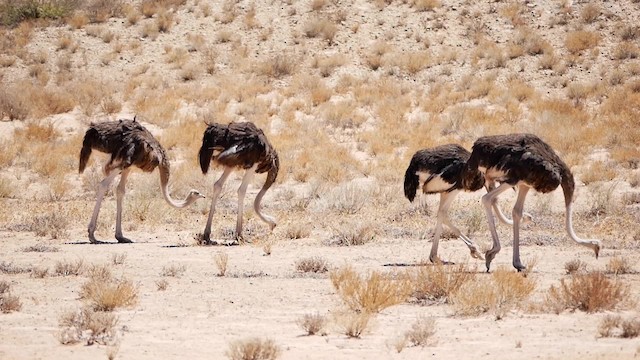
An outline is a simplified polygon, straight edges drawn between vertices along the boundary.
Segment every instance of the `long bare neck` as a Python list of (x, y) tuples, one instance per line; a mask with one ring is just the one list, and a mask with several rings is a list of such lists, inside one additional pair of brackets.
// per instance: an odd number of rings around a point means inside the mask
[(188, 206), (196, 200), (196, 198), (187, 197), (183, 200), (176, 200), (171, 197), (169, 189), (170, 166), (166, 160), (159, 165), (159, 169), (161, 186), (162, 193), (166, 201), (172, 206), (176, 208), (183, 208)]

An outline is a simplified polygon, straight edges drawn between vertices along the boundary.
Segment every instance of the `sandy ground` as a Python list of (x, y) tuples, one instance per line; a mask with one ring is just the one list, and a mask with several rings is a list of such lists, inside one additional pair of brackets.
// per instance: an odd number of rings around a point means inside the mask
[[(88, 264), (108, 263), (113, 253), (126, 254), (125, 264), (112, 266), (114, 274), (127, 276), (139, 284), (140, 303), (132, 309), (118, 311), (122, 333), (118, 359), (188, 358), (223, 358), (230, 342), (251, 336), (270, 337), (282, 348), (282, 359), (361, 359), (488, 358), (510, 359), (517, 357), (551, 359), (620, 359), (636, 357), (640, 349), (636, 340), (597, 337), (597, 326), (604, 314), (564, 313), (560, 315), (514, 312), (498, 322), (490, 315), (474, 318), (453, 317), (450, 305), (427, 306), (404, 304), (386, 309), (376, 316), (373, 325), (361, 339), (349, 339), (334, 326), (330, 326), (327, 336), (304, 336), (304, 332), (295, 322), (306, 313), (328, 314), (341, 305), (326, 275), (304, 275), (296, 272), (294, 264), (300, 257), (323, 256), (333, 267), (348, 263), (363, 271), (370, 269), (383, 270), (418, 264), (431, 246), (425, 241), (379, 239), (372, 243), (354, 247), (327, 247), (312, 239), (275, 244), (271, 255), (265, 256), (262, 248), (250, 245), (227, 247), (174, 247), (177, 239), (190, 237), (188, 233), (129, 233), (141, 242), (133, 244), (93, 245), (85, 243), (83, 231), (77, 231), (70, 236), (79, 242), (54, 243), (61, 251), (45, 253), (24, 253), (21, 248), (43, 242), (28, 234), (0, 233), (1, 255), (15, 264), (53, 267), (56, 261), (82, 259)], [(22, 311), (2, 315), (0, 331), (0, 355), (1, 359), (99, 358), (105, 356), (107, 348), (103, 346), (61, 346), (57, 339), (59, 315), (66, 310), (79, 308), (78, 291), (85, 277), (49, 277), (37, 279), (21, 274), (1, 277), (11, 282), (14, 294), (19, 295), (23, 303)], [(564, 262), (577, 257), (585, 262), (590, 270), (603, 269), (609, 258), (617, 252), (605, 250), (597, 261), (589, 251), (570, 245), (549, 247), (527, 246), (521, 248), (525, 258), (538, 257), (538, 262), (532, 274), (538, 284), (534, 298), (540, 298), (550, 285), (565, 277)], [(426, 347), (407, 347), (398, 355), (391, 344), (421, 315), (436, 317), (437, 329), (434, 344)], [(442, 241), (442, 257), (466, 261), (466, 248), (459, 240)], [(220, 251), (229, 254), (229, 264), (226, 276), (218, 278), (213, 256)], [(187, 269), (181, 277), (162, 277), (163, 266), (183, 266)], [(640, 282), (637, 274), (622, 276), (631, 286), (634, 298), (640, 295)], [(493, 266), (510, 266), (510, 247), (505, 247)], [(155, 282), (164, 278), (170, 284), (165, 291), (158, 291)], [(625, 253), (633, 265), (638, 263), (640, 253)], [(477, 262), (479, 272), (483, 271), (483, 263)]]

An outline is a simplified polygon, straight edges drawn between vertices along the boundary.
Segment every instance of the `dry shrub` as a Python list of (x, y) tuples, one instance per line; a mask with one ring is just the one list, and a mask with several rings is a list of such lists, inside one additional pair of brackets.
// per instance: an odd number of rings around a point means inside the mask
[(173, 13), (162, 9), (162, 10), (158, 12), (156, 19), (156, 25), (159, 32), (165, 33), (169, 32), (175, 21), (174, 22), (174, 17)]
[(1, 263), (0, 261), (0, 273), (9, 274), (14, 274), (27, 273), (31, 271), (31, 267), (25, 267), (17, 265), (16, 265), (11, 262), (2, 261)]
[(52, 239), (57, 239), (67, 237), (68, 235), (67, 229), (69, 228), (69, 223), (68, 214), (57, 211), (55, 211), (48, 213), (34, 216), (31, 220), (31, 224), (29, 224), (28, 229), (30, 231), (34, 231), (37, 236), (45, 236), (49, 235)]
[(434, 317), (419, 317), (412, 325), (410, 329), (406, 331), (404, 335), (406, 340), (413, 346), (427, 346), (432, 338), (436, 331), (436, 326)]
[(406, 279), (401, 277), (395, 277), (391, 274), (372, 271), (362, 277), (348, 265), (330, 273), (330, 277), (333, 285), (336, 291), (346, 305), (352, 310), (358, 312), (373, 313), (377, 313), (386, 308), (403, 302), (407, 299), (411, 292), (411, 287)]
[(324, 273), (328, 271), (328, 265), (327, 261), (323, 257), (317, 256), (312, 256), (314, 257), (303, 258), (296, 261), (295, 265), (297, 272), (308, 273)]
[(582, 10), (580, 14), (581, 19), (586, 23), (590, 24), (594, 22), (598, 17), (601, 13), (601, 9), (599, 5), (595, 3), (587, 3)]
[(569, 275), (573, 274), (578, 273), (586, 272), (586, 263), (578, 259), (574, 259), (574, 260), (567, 261), (564, 266), (566, 273)]
[(610, 162), (600, 161), (595, 161), (589, 165), (581, 175), (580, 180), (587, 185), (597, 182), (602, 181), (609, 181), (615, 179), (617, 175), (617, 170), (615, 164)]
[(565, 45), (568, 51), (572, 54), (577, 54), (585, 50), (593, 48), (597, 46), (600, 41), (600, 37), (597, 33), (589, 31), (583, 30), (579, 30), (568, 33), (565, 39)]
[(324, 330), (327, 320), (325, 316), (318, 313), (313, 314), (307, 314), (303, 315), (299, 320), (298, 318), (297, 324), (305, 331), (307, 335), (314, 335), (319, 333)]
[(342, 329), (344, 334), (351, 338), (359, 338), (366, 331), (368, 326), (370, 322), (373, 317), (373, 314), (367, 312), (345, 311), (347, 312), (342, 312), (335, 315), (335, 321)]
[(304, 26), (303, 31), (308, 38), (322, 37), (325, 40), (332, 44), (334, 38), (337, 33), (338, 29), (336, 25), (328, 19), (324, 18), (313, 18), (308, 21)]
[(169, 283), (168, 282), (166, 279), (160, 279), (155, 282), (156, 286), (158, 291), (165, 291), (167, 288)]
[(96, 311), (111, 311), (119, 307), (129, 307), (135, 305), (138, 299), (138, 288), (129, 279), (114, 279), (109, 271), (105, 271), (106, 266), (94, 268), (94, 272), (90, 274), (90, 279), (82, 285), (80, 292), (80, 297), (89, 303), (91, 308)]
[(238, 340), (231, 342), (228, 349), (225, 354), (230, 360), (272, 360), (276, 359), (280, 356), (281, 350), (279, 346), (271, 339), (263, 339), (258, 337), (254, 337), (243, 340)]
[(111, 256), (111, 264), (116, 265), (122, 265), (124, 264), (127, 257), (127, 253), (113, 253)]
[(115, 314), (108, 312), (99, 312), (89, 307), (85, 307), (77, 311), (72, 311), (62, 314), (59, 319), (59, 324), (60, 330), (58, 334), (58, 339), (61, 344), (68, 345), (83, 342), (87, 345), (91, 345), (95, 343), (104, 345), (113, 344), (117, 339), (118, 334), (116, 327), (118, 323), (118, 318)]
[(421, 12), (426, 11), (432, 11), (437, 8), (441, 6), (442, 6), (442, 4), (440, 0), (412, 0), (411, 3), (413, 7), (415, 7), (416, 10)]
[(608, 310), (612, 310), (628, 299), (629, 293), (629, 286), (617, 279), (612, 280), (602, 273), (598, 272), (583, 274), (574, 274), (569, 281), (561, 280), (558, 287), (552, 285), (547, 292), (545, 300), (545, 304), (549, 310), (558, 314), (564, 310), (569, 310), (573, 311), (577, 309), (590, 313)]
[(19, 95), (23, 93), (15, 89), (3, 87), (0, 91), (0, 119), (8, 118), (10, 120), (25, 120), (29, 114), (29, 107), (26, 97)]
[(227, 253), (222, 252), (218, 252), (214, 257), (215, 262), (218, 270), (218, 276), (224, 276), (226, 272), (227, 268), (228, 260), (229, 257)]
[(81, 259), (72, 262), (67, 260), (56, 262), (54, 269), (54, 274), (58, 276), (77, 276), (83, 273), (84, 269), (84, 261)]
[(162, 270), (160, 274), (161, 276), (172, 277), (179, 277), (183, 275), (186, 270), (186, 266), (185, 265), (181, 265), (171, 264), (172, 265), (163, 266)]
[(491, 311), (495, 315), (496, 319), (502, 319), (512, 309), (520, 307), (535, 289), (536, 283), (532, 278), (523, 276), (522, 274), (514, 272), (501, 267), (492, 273), (490, 277), (486, 277), (465, 283), (460, 288), (451, 298), (456, 313), (465, 316), (476, 316)]
[(606, 315), (601, 321), (598, 327), (598, 332), (601, 337), (610, 337), (633, 338), (640, 336), (640, 318), (636, 316), (627, 319), (623, 319), (620, 315)]
[(33, 278), (37, 278), (41, 279), (47, 277), (49, 273), (49, 269), (47, 268), (34, 267), (31, 271), (30, 276)]
[(334, 228), (333, 234), (331, 238), (328, 242), (328, 245), (339, 246), (356, 246), (363, 245), (370, 242), (375, 238), (376, 230), (372, 225), (367, 223), (358, 222), (355, 224), (344, 224), (339, 228)]
[(475, 273), (464, 264), (452, 266), (447, 266), (440, 264), (430, 266), (421, 266), (415, 272), (410, 274), (413, 291), (413, 297), (420, 301), (449, 302), (452, 295), (455, 293), (467, 282), (476, 278)]
[(24, 252), (58, 252), (59, 248), (41, 243), (25, 247), (21, 250)]
[(638, 58), (640, 55), (640, 50), (637, 45), (632, 42), (628, 41), (624, 41), (617, 45), (614, 49), (612, 53), (613, 58), (617, 60), (634, 59)]
[(286, 76), (292, 75), (296, 71), (297, 65), (297, 61), (296, 57), (289, 54), (279, 54), (274, 57), (263, 62), (258, 65), (256, 70), (258, 74), (272, 78), (279, 79)]
[(606, 266), (605, 271), (606, 273), (611, 274), (617, 275), (634, 273), (634, 271), (631, 264), (627, 258), (620, 256), (613, 256), (609, 261)]
[(10, 291), (11, 286), (9, 282), (5, 281), (0, 281), (0, 311), (3, 313), (9, 313), (15, 311), (19, 311), (22, 305), (18, 296), (12, 295)]
[(289, 239), (300, 239), (307, 238), (311, 234), (311, 230), (308, 223), (296, 222), (295, 223), (289, 224), (286, 229), (286, 237)]
[(345, 64), (346, 60), (345, 56), (342, 54), (335, 54), (330, 56), (316, 56), (313, 58), (311, 66), (318, 69), (322, 77), (328, 77), (333, 73), (335, 69)]

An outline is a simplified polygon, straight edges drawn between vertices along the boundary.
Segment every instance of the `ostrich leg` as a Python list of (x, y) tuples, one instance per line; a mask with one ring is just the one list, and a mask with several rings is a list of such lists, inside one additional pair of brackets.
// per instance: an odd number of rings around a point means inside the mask
[(206, 243), (211, 243), (210, 238), (212, 222), (212, 218), (215, 211), (215, 205), (223, 187), (224, 183), (232, 171), (232, 168), (226, 168), (225, 166), (223, 173), (220, 177), (215, 183), (213, 189), (212, 203), (210, 209), (208, 218), (205, 229), (203, 235), (203, 241)]
[(246, 193), (247, 188), (250, 182), (253, 178), (255, 173), (255, 167), (251, 167), (253, 168), (247, 169), (243, 177), (242, 183), (238, 189), (238, 209), (236, 227), (236, 239), (240, 240), (242, 237), (243, 211), (244, 200)]
[(123, 170), (121, 174), (119, 183), (117, 187), (116, 194), (117, 203), (116, 226), (115, 237), (119, 243), (132, 243), (133, 241), (123, 236), (122, 231), (121, 221), (122, 215), (122, 204), (123, 198), (125, 194), (126, 188), (126, 181), (129, 174), (130, 169), (128, 168)]
[(512, 212), (513, 226), (513, 261), (512, 263), (514, 267), (519, 272), (525, 269), (525, 266), (523, 266), (520, 259), (519, 246), (519, 228), (523, 213), (524, 202), (527, 194), (529, 190), (529, 187), (525, 185), (519, 185), (518, 197)]
[(102, 202), (105, 194), (114, 178), (118, 175), (118, 171), (113, 168), (107, 175), (100, 183), (97, 193), (97, 198), (92, 217), (88, 226), (88, 236), (91, 243), (103, 243), (95, 238), (94, 233), (96, 229), (97, 220)]
[[(513, 221), (507, 218), (500, 208), (497, 203), (497, 198), (494, 198), (492, 206), (499, 221), (506, 225), (513, 226)], [(522, 223), (533, 222), (533, 216), (527, 212), (523, 212)], [(486, 183), (485, 187), (488, 193), (495, 189), (495, 183), (492, 181)]]
[(441, 199), (440, 203), (441, 207), (438, 212), (438, 219), (440, 220), (452, 230), (456, 236), (460, 238), (468, 247), (470, 251), (473, 258), (484, 259), (481, 254), (476, 244), (469, 238), (465, 235), (450, 221), (449, 216), (449, 208), (453, 200), (456, 196), (460, 190), (455, 190), (448, 193), (447, 192), (441, 193)]
[(492, 248), (485, 253), (485, 260), (487, 269), (487, 273), (489, 271), (491, 262), (495, 256), (500, 250), (501, 247), (495, 225), (492, 208), (494, 200), (498, 195), (511, 188), (512, 186), (506, 183), (502, 183), (499, 187), (486, 194), (482, 198), (482, 203), (485, 207), (485, 211), (493, 241)]

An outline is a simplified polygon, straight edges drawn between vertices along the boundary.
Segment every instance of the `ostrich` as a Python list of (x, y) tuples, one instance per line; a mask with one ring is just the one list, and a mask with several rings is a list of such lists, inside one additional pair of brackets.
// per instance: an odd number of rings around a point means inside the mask
[(238, 190), (238, 209), (235, 233), (236, 239), (242, 239), (243, 205), (248, 185), (256, 173), (267, 173), (266, 181), (254, 200), (254, 210), (261, 220), (269, 224), (271, 231), (277, 225), (274, 218), (261, 212), (260, 203), (266, 192), (276, 180), (279, 168), (279, 158), (277, 152), (270, 144), (262, 130), (258, 128), (251, 122), (239, 122), (226, 125), (217, 123), (210, 123), (204, 133), (202, 144), (199, 153), (199, 161), (203, 175), (208, 172), (211, 162), (223, 167), (223, 172), (219, 179), (214, 183), (212, 203), (202, 238), (203, 243), (211, 244), (210, 239), (212, 220), (217, 200), (227, 178), (234, 170), (241, 169), (245, 170), (241, 185)]
[(97, 193), (97, 198), (92, 217), (88, 227), (88, 236), (91, 243), (102, 243), (94, 237), (98, 216), (103, 198), (109, 186), (116, 176), (120, 173), (120, 180), (116, 190), (117, 208), (115, 237), (119, 243), (131, 243), (131, 240), (123, 236), (121, 224), (122, 202), (125, 192), (126, 181), (133, 164), (145, 172), (151, 172), (159, 166), (161, 189), (165, 199), (171, 206), (178, 208), (184, 208), (200, 198), (205, 198), (197, 191), (191, 190), (185, 200), (177, 201), (171, 198), (168, 187), (170, 172), (170, 165), (163, 148), (150, 132), (139, 123), (134, 116), (133, 120), (122, 120), (97, 123), (91, 123), (85, 134), (79, 158), (79, 172), (83, 173), (93, 149), (111, 155), (110, 160), (104, 165), (103, 170), (105, 177), (100, 183)]
[[(404, 182), (404, 194), (412, 203), (415, 198), (418, 187), (422, 187), (423, 193), (430, 194), (440, 193), (440, 199), (432, 246), (429, 258), (432, 263), (448, 263), (440, 260), (437, 254), (443, 223), (449, 227), (468, 247), (472, 257), (479, 259), (483, 258), (476, 244), (451, 223), (448, 214), (449, 207), (458, 193), (463, 190), (461, 178), (463, 168), (470, 155), (469, 151), (457, 144), (449, 144), (420, 150), (414, 154), (406, 171)], [(489, 192), (494, 187), (493, 181), (485, 183), (485, 179), (480, 174), (473, 178), (472, 183), (467, 190), (478, 191), (484, 184)], [(497, 199), (491, 204), (501, 222), (512, 226), (512, 221), (507, 219), (497, 204)], [(525, 213), (525, 219), (531, 220), (531, 215)]]
[(513, 223), (513, 266), (519, 271), (525, 269), (520, 260), (519, 245), (519, 227), (526, 195), (531, 188), (542, 193), (549, 193), (561, 185), (564, 195), (566, 210), (566, 231), (573, 240), (579, 244), (593, 249), (597, 259), (601, 246), (599, 240), (585, 240), (578, 237), (573, 230), (572, 219), (572, 204), (575, 187), (574, 178), (569, 168), (558, 156), (551, 147), (535, 135), (529, 134), (512, 134), (504, 135), (488, 136), (477, 139), (473, 146), (472, 153), (464, 168), (462, 179), (464, 188), (475, 187), (477, 177), (482, 174), (488, 182), (497, 181), (503, 183), (483, 196), (482, 200), (488, 220), (489, 226), (493, 241), (492, 248), (485, 253), (486, 268), (488, 272), (492, 261), (501, 248), (491, 210), (491, 206), (500, 194), (514, 186), (518, 186), (518, 197), (512, 213)]

